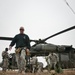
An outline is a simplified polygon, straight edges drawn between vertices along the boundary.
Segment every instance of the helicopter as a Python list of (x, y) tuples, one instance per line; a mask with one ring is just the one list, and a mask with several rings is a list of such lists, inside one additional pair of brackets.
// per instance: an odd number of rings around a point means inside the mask
[[(31, 57), (35, 55), (38, 56), (46, 56), (50, 53), (52, 52), (57, 53), (59, 57), (59, 61), (62, 67), (65, 68), (71, 68), (75, 67), (74, 61), (75, 63), (74, 59), (75, 61), (75, 54), (74, 56), (75, 48), (72, 47), (72, 45), (56, 45), (49, 43), (46, 42), (47, 40), (54, 37), (58, 35), (69, 31), (75, 29), (75, 26), (71, 26), (73, 27), (70, 27), (61, 31), (54, 34), (44, 39), (35, 40), (31, 40), (30, 38), (30, 43), (33, 42), (35, 42), (35, 44), (31, 46), (30, 51)], [(10, 41), (14, 38), (10, 37), (0, 37), (0, 40), (5, 40)], [(14, 60), (15, 61), (14, 57), (15, 53), (11, 53), (11, 54), (13, 58), (10, 60)], [(15, 64), (13, 61), (12, 65), (15, 66)], [(71, 66), (69, 64), (73, 64)], [(67, 66), (64, 65), (66, 65), (67, 63)]]

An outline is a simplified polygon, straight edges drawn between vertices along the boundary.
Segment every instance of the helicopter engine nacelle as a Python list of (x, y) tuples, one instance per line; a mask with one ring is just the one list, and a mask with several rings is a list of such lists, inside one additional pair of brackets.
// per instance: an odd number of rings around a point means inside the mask
[(63, 46), (58, 46), (58, 52), (62, 52), (65, 51), (66, 48)]
[(57, 47), (57, 46), (50, 44), (44, 44), (46, 45), (42, 45), (42, 50), (51, 51), (56, 51)]
[(33, 50), (38, 51), (39, 50), (40, 51), (53, 52), (66, 52), (64, 51), (68, 52), (67, 51), (71, 50), (72, 46), (60, 45), (47, 44), (40, 44), (36, 45), (34, 48), (33, 46)]
[(57, 47), (56, 45), (48, 44), (39, 44), (33, 48), (35, 49), (33, 50), (40, 50), (43, 51), (41, 50), (48, 51), (56, 51)]

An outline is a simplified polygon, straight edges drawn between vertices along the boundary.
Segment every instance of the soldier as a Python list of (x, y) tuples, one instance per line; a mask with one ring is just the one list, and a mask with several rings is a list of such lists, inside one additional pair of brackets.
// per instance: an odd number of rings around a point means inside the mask
[(38, 62), (38, 71), (36, 72), (40, 73), (43, 72), (43, 63), (42, 62)]
[(16, 51), (16, 58), (17, 64), (19, 71), (17, 72), (22, 73), (26, 74), (25, 73), (25, 69), (26, 63), (25, 59), (26, 53), (26, 49), (28, 53), (29, 52), (30, 46), (30, 40), (28, 35), (24, 34), (24, 27), (20, 27), (19, 31), (20, 29), (20, 33), (16, 35), (15, 36), (9, 46), (9, 50), (11, 50), (11, 49), (16, 43), (16, 47), (14, 48), (16, 48), (15, 53)]
[(7, 69), (9, 64), (8, 59), (9, 59), (8, 52), (8, 48), (5, 48), (5, 51), (2, 52), (3, 63), (2, 68), (4, 69), (2, 69), (5, 73)]
[(53, 69), (51, 68), (55, 69), (56, 67), (57, 61), (58, 63), (58, 58), (57, 54), (53, 53), (49, 54), (48, 56), (50, 59), (50, 69)]
[(36, 71), (37, 65), (38, 60), (36, 55), (34, 55), (30, 61), (30, 62), (32, 65), (32, 72), (34, 73)]

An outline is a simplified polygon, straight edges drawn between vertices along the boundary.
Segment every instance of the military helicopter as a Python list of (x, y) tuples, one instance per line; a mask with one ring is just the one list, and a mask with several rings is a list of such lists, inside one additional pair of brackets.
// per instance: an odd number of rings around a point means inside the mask
[[(37, 56), (47, 56), (51, 52), (57, 53), (59, 57), (59, 61), (61, 65), (63, 68), (72, 68), (72, 67), (75, 67), (74, 63), (75, 61), (74, 60), (75, 60), (75, 58), (74, 58), (75, 56), (74, 56), (75, 48), (72, 47), (72, 45), (69, 46), (69, 45), (54, 45), (54, 44), (48, 43), (46, 42), (49, 39), (58, 35), (69, 31), (75, 29), (75, 26), (70, 27), (59, 32), (61, 32), (56, 33), (44, 39), (39, 39), (39, 40), (30, 40), (30, 42), (35, 42), (35, 44), (34, 45), (33, 44), (30, 50), (31, 57), (35, 55)], [(7, 41), (11, 41), (13, 38), (12, 37), (0, 37), (0, 40), (7, 40)], [(10, 60), (14, 60), (15, 62), (14, 55), (15, 55), (15, 53), (11, 53), (12, 56), (13, 56), (13, 59)], [(12, 63), (13, 66), (15, 66), (15, 63), (14, 62)], [(63, 59), (67, 59), (67, 61)], [(69, 64), (73, 64), (71, 66)], [(64, 65), (67, 64), (67, 66)], [(66, 57), (68, 57), (66, 58)], [(68, 58), (68, 59), (67, 58)], [(14, 63), (14, 64), (13, 64)]]

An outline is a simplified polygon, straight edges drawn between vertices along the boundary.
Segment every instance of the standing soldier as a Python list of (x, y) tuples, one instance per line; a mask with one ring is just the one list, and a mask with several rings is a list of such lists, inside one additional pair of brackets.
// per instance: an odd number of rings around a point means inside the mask
[(51, 68), (55, 69), (56, 67), (57, 61), (58, 63), (58, 58), (57, 54), (53, 53), (51, 53), (51, 55), (50, 53), (48, 57), (50, 58), (50, 70)]
[(30, 48), (30, 40), (28, 35), (24, 34), (24, 27), (20, 27), (19, 31), (20, 29), (20, 33), (16, 35), (15, 36), (9, 46), (9, 50), (11, 50), (11, 49), (16, 43), (16, 47), (14, 48), (16, 48), (15, 53), (16, 51), (16, 58), (17, 64), (19, 71), (17, 72), (25, 74), (25, 72), (26, 60), (25, 62), (26, 50), (28, 52)]
[(8, 48), (5, 48), (5, 51), (2, 52), (3, 63), (2, 68), (4, 69), (2, 69), (5, 73), (7, 69), (9, 64), (8, 59), (9, 59), (8, 52)]

